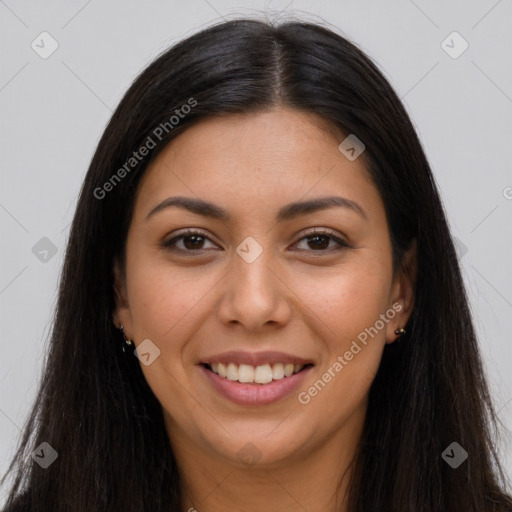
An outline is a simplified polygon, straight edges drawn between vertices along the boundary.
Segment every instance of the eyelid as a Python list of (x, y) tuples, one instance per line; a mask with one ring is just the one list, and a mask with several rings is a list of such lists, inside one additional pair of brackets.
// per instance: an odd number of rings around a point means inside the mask
[(328, 235), (334, 238), (339, 239), (344, 242), (341, 238), (344, 235), (341, 235), (336, 231), (330, 228), (320, 227), (312, 227), (299, 234), (298, 241), (305, 237), (313, 235)]

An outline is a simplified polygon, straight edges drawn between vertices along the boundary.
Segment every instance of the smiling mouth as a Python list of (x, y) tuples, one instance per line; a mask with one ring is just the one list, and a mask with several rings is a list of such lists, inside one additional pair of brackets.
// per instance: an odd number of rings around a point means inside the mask
[(265, 364), (256, 366), (244, 364), (226, 363), (228, 364), (218, 363), (203, 363), (202, 365), (208, 370), (226, 379), (240, 383), (264, 385), (276, 381), (286, 379), (314, 365), (312, 364), (299, 364), (285, 363)]

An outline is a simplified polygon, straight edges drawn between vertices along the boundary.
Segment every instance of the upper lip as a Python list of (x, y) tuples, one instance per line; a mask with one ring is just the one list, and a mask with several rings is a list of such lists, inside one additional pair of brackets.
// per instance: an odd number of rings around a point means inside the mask
[(253, 352), (241, 351), (229, 351), (204, 358), (201, 362), (201, 364), (214, 363), (233, 363), (238, 365), (243, 364), (255, 366), (259, 366), (264, 364), (289, 363), (306, 365), (307, 364), (313, 364), (312, 361), (287, 353), (274, 351)]

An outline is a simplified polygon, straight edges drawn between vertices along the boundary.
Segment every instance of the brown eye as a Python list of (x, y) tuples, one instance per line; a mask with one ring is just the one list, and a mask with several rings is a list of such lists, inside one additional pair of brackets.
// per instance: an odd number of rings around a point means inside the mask
[[(351, 246), (348, 243), (336, 236), (332, 231), (326, 230), (317, 230), (309, 233), (298, 242), (306, 241), (308, 248), (298, 249), (301, 251), (311, 249), (309, 252), (330, 252), (340, 250)], [(334, 247), (329, 248), (329, 245), (334, 242)]]
[(202, 249), (202, 245), (204, 244), (204, 239), (205, 238), (200, 235), (187, 235), (189, 236), (184, 236), (182, 237), (184, 245), (187, 249), (191, 250), (195, 250)]
[[(204, 243), (210, 239), (201, 232), (190, 230), (172, 238), (169, 240), (162, 242), (162, 247), (168, 250), (178, 252), (193, 252), (205, 250)], [(180, 243), (182, 247), (179, 247)]]
[(306, 238), (308, 238), (308, 244), (313, 244), (309, 247), (316, 249), (326, 249), (328, 248), (331, 237), (330, 237), (326, 235), (316, 235), (312, 237), (311, 236)]

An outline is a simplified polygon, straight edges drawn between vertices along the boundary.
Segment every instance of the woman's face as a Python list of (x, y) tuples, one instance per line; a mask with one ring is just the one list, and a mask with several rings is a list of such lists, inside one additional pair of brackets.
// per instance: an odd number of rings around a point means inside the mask
[[(356, 443), (364, 421), (369, 389), (379, 366), (384, 345), (398, 338), (394, 330), (405, 325), (411, 309), (411, 284), (401, 272), (393, 278), (391, 244), (383, 203), (360, 158), (351, 161), (337, 148), (345, 135), (336, 137), (324, 129), (318, 117), (288, 109), (276, 109), (263, 113), (205, 119), (178, 136), (148, 168), (139, 185), (126, 248), (126, 283), (122, 282), (116, 265), (118, 305), (113, 319), (139, 347), (141, 370), (162, 407), (173, 449), (190, 453), (195, 449), (208, 456), (238, 464), (291, 462), (336, 439)], [(173, 198), (182, 198), (184, 202), (166, 205)], [(198, 234), (183, 236), (187, 229)]]

